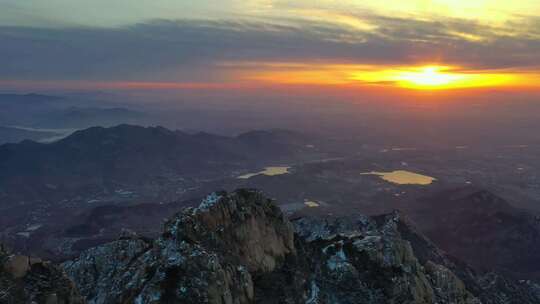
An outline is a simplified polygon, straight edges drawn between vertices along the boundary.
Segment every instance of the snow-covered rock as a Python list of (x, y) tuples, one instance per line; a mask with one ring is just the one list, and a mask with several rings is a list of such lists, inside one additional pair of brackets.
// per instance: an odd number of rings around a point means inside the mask
[[(149, 241), (128, 233), (118, 240), (86, 251), (79, 258), (64, 263), (63, 267), (90, 303), (100, 304), (117, 303), (188, 303), (231, 304), (257, 303), (270, 304), (286, 303), (333, 304), (367, 303), (372, 304), (477, 304), (540, 303), (530, 284), (517, 287), (507, 280), (502, 291), (495, 291), (493, 286), (504, 286), (494, 278), (481, 279), (465, 265), (455, 262), (422, 235), (398, 212), (375, 217), (361, 216), (334, 218), (300, 218), (291, 223), (271, 201), (255, 190), (238, 190), (232, 193), (216, 192), (206, 197), (198, 208), (187, 208), (165, 223), (163, 234), (157, 240)], [(503, 301), (499, 299), (518, 299), (519, 302)]]

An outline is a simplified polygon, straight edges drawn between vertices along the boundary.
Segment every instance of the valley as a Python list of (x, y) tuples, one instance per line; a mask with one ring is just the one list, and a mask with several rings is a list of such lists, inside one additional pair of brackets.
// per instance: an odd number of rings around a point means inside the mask
[(432, 0), (367, 1), (247, 0), (148, 1), (0, 0), (0, 304), (540, 304), (540, 59), (540, 1)]
[[(22, 174), (3, 175), (0, 199), (3, 205), (0, 220), (3, 242), (18, 251), (60, 261), (77, 255), (83, 250), (114, 239), (126, 229), (147, 237), (158, 236), (163, 221), (185, 207), (196, 205), (201, 197), (217, 189), (232, 191), (239, 188), (256, 188), (275, 200), (290, 219), (306, 216), (325, 217), (348, 216), (352, 214), (375, 215), (400, 210), (436, 241), (444, 234), (433, 229), (439, 225), (438, 204), (449, 197), (468, 200), (468, 193), (487, 191), (486, 205), (462, 205), (471, 213), (477, 208), (487, 215), (491, 212), (508, 212), (511, 216), (521, 212), (533, 219), (539, 214), (540, 189), (536, 177), (538, 159), (534, 156), (535, 146), (503, 148), (495, 155), (480, 149), (387, 149), (383, 146), (366, 148), (359, 144), (356, 151), (350, 151), (351, 142), (342, 145), (347, 147), (337, 153), (336, 142), (299, 134), (283, 132), (257, 132), (230, 138), (211, 135), (187, 135), (162, 128), (145, 128), (125, 125), (111, 128), (94, 128), (77, 132), (65, 139), (52, 144), (24, 144), (0, 147), (5, 156), (19, 149), (26, 152), (11, 156), (3, 166), (12, 172), (23, 170), (40, 170), (42, 175), (31, 173), (31, 179)], [(92, 154), (76, 156), (77, 166), (62, 167), (63, 162), (55, 163), (52, 157), (28, 162), (34, 151), (54, 151), (56, 156), (85, 146), (91, 147)], [(131, 138), (140, 139), (151, 135), (155, 146), (168, 145), (158, 151), (171, 151), (164, 153), (141, 150)], [(456, 255), (481, 268), (499, 266), (496, 258), (486, 266), (465, 252), (455, 251)], [(505, 200), (500, 210), (492, 210), (490, 200)], [(190, 150), (174, 151), (174, 141), (190, 146)], [(534, 267), (529, 265), (530, 270), (515, 276), (535, 278)], [(455, 244), (441, 239), (441, 247), (452, 252)], [(538, 226), (531, 220), (532, 226), (523, 229), (535, 234)], [(102, 159), (99, 153), (118, 155), (116, 159)], [(141, 170), (123, 169), (137, 163)], [(451, 200), (445, 203), (446, 208), (454, 208)], [(57, 171), (41, 171), (43, 165)], [(527, 157), (523, 157), (523, 149), (527, 149)], [(182, 170), (174, 170), (180, 163)], [(500, 265), (502, 271), (509, 267)]]

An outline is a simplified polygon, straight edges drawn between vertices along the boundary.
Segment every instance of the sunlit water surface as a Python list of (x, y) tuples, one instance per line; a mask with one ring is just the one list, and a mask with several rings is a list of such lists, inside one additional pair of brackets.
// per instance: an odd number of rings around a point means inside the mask
[(389, 182), (402, 185), (428, 185), (436, 181), (436, 178), (416, 173), (410, 171), (400, 170), (388, 172), (383, 172), (371, 171), (373, 172), (360, 173), (363, 175), (377, 175), (382, 179)]
[(289, 173), (290, 166), (272, 166), (268, 167), (265, 167), (264, 170), (257, 172), (245, 174), (237, 177), (237, 178), (242, 179), (248, 179), (254, 176), (259, 175), (263, 175), (272, 176), (285, 174)]

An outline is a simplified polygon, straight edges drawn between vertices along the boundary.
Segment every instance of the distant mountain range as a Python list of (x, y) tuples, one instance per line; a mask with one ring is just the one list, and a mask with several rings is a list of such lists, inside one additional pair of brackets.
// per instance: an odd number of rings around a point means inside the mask
[[(319, 155), (316, 149), (306, 147), (312, 142), (309, 136), (285, 130), (253, 131), (232, 138), (205, 133), (190, 134), (161, 127), (143, 127), (131, 125), (120, 125), (111, 128), (95, 127), (78, 131), (63, 139), (52, 143), (39, 143), (27, 140), (17, 144), (0, 145), (0, 230), (19, 250), (37, 252), (48, 250), (43, 256), (75, 253), (91, 244), (102, 242), (113, 237), (124, 227), (130, 227), (140, 231), (145, 229), (138, 224), (145, 222), (149, 235), (155, 235), (163, 218), (169, 216), (184, 204), (185, 197), (198, 197), (198, 191), (204, 183), (212, 180), (233, 179), (242, 174), (270, 164), (290, 163)], [(67, 239), (75, 239), (77, 244), (61, 245)], [(118, 223), (111, 222), (110, 218), (118, 218)], [(139, 207), (127, 207), (134, 204)]]
[(306, 146), (307, 139), (299, 134), (287, 131), (259, 131), (243, 134), (237, 137), (225, 137), (205, 133), (189, 134), (160, 127), (143, 127), (127, 125), (108, 128), (96, 127), (76, 132), (70, 136), (54, 143), (44, 144), (28, 141), (0, 146), (0, 187), (6, 192), (28, 193), (37, 189), (60, 191), (75, 191), (91, 186), (113, 190), (116, 185), (141, 185), (159, 177), (187, 175), (205, 177), (228, 170), (247, 168), (254, 163), (276, 162), (294, 159), (295, 155), (310, 151)]
[(65, 99), (61, 97), (37, 94), (26, 94), (22, 95), (18, 94), (0, 94), (0, 105), (3, 109), (0, 113), (0, 124), (8, 125), (13, 124), (17, 124), (26, 117), (33, 115), (60, 108)]
[(68, 108), (54, 111), (43, 115), (43, 118), (36, 120), (35, 126), (50, 128), (86, 128), (90, 126), (112, 126), (120, 123), (141, 123), (146, 119), (146, 115), (144, 113), (124, 108), (105, 108), (83, 107), (70, 107)]
[[(0, 113), (0, 126), (19, 126), (36, 129), (35, 131), (44, 131), (52, 129), (82, 129), (94, 126), (102, 126), (107, 127), (125, 123), (144, 125), (150, 124), (150, 117), (145, 113), (124, 107), (117, 106), (104, 102), (66, 97), (61, 97), (37, 94), (28, 94), (24, 95), (12, 94), (0, 94), (0, 106), (2, 110)], [(16, 142), (22, 137), (18, 137), (13, 140), (11, 138), (3, 137), (0, 133), (0, 142)], [(37, 138), (29, 136), (22, 139), (29, 139), (33, 140)]]
[[(238, 175), (272, 164), (292, 164), (310, 159), (325, 159), (326, 153), (318, 149), (317, 138), (286, 130), (253, 131), (230, 137), (206, 133), (189, 133), (158, 127), (144, 127), (124, 124), (113, 127), (94, 127), (78, 131), (63, 139), (47, 144), (27, 140), (16, 144), (0, 144), (0, 242), (6, 242), (23, 252), (35, 252), (46, 258), (70, 258), (89, 248), (114, 240), (124, 227), (136, 231), (146, 238), (158, 238), (163, 221), (184, 207), (194, 205), (193, 198), (209, 187), (236, 184)], [(486, 288), (526, 288), (513, 285), (516, 279), (540, 279), (540, 218), (531, 212), (517, 209), (489, 191), (469, 186), (428, 192), (429, 196), (400, 205), (403, 210), (415, 223), (421, 233), (410, 229), (400, 231), (401, 237), (411, 243), (416, 257), (424, 267), (432, 267), (431, 262), (448, 268), (467, 286), (461, 294), (464, 298), (480, 298)], [(306, 190), (303, 183), (289, 185), (291, 180), (283, 176), (277, 184), (286, 195), (299, 193)], [(318, 184), (322, 191), (339, 191), (342, 181), (338, 180), (332, 185)], [(370, 218), (381, 232), (388, 218)], [(254, 186), (276, 178), (267, 176), (250, 179)], [(355, 221), (353, 216), (344, 222), (340, 220), (334, 223), (340, 227)], [(498, 272), (490, 276), (477, 276), (474, 272), (482, 273), (489, 270)], [(301, 244), (303, 250), (322, 249), (316, 246)], [(316, 213), (324, 218), (328, 214), (322, 206)], [(427, 242), (417, 235), (426, 235), (433, 243)], [(296, 166), (288, 177), (295, 178)], [(459, 259), (471, 266), (461, 266)], [(309, 229), (320, 229), (319, 223)], [(343, 242), (362, 241), (354, 238)], [(354, 259), (366, 258), (362, 253)], [(307, 178), (311, 175), (306, 173), (300, 178)], [(410, 254), (404, 251), (398, 254)]]
[(0, 94), (0, 104), (5, 105), (12, 105), (24, 103), (26, 105), (43, 105), (55, 102), (58, 102), (63, 99), (62, 97), (40, 94), (31, 93), (29, 94)]

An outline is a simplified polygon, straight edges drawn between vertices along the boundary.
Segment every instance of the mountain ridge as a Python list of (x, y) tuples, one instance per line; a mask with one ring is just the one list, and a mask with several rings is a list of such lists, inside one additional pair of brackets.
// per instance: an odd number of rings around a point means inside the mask
[(115, 303), (179, 303), (244, 304), (311, 303), (343, 304), (354, 303), (387, 304), (393, 303), (417, 304), (531, 304), (540, 302), (540, 286), (530, 281), (515, 281), (495, 273), (478, 273), (438, 248), (415, 228), (411, 220), (399, 211), (377, 216), (354, 216), (321, 218), (303, 217), (289, 221), (271, 199), (254, 189), (240, 189), (233, 192), (218, 191), (210, 194), (196, 207), (185, 208), (167, 221), (160, 236), (152, 240), (126, 230), (114, 241), (86, 250), (77, 258), (66, 261), (60, 266), (34, 258), (10, 254), (0, 246), (0, 303), (29, 303), (33, 301), (50, 304)]
[[(36, 143), (25, 141), (19, 144), (0, 145), (0, 186), (9, 182), (23, 183), (31, 181), (37, 184), (45, 183), (70, 182), (83, 176), (90, 180), (98, 178), (105, 182), (111, 179), (136, 179), (153, 174), (163, 175), (172, 170), (195, 172), (203, 172), (210, 169), (220, 170), (219, 165), (242, 168), (236, 163), (241, 162), (262, 163), (266, 161), (291, 158), (305, 150), (302, 142), (279, 143), (272, 141), (253, 140), (249, 137), (227, 137), (207, 134), (202, 135), (192, 135), (179, 131), (174, 131), (161, 127), (143, 127), (125, 124), (110, 128), (94, 127), (77, 131), (71, 135), (54, 143)], [(129, 168), (127, 161), (136, 163), (141, 167)], [(264, 133), (271, 137), (273, 133)], [(295, 139), (302, 136), (296, 135)]]
[[(318, 219), (314, 218), (300, 218), (290, 223), (272, 202), (258, 191), (250, 189), (241, 189), (234, 192), (214, 192), (202, 201), (199, 207), (184, 209), (166, 223), (162, 235), (153, 242), (128, 233), (116, 241), (87, 250), (79, 258), (64, 263), (63, 267), (90, 302), (95, 303), (213, 303), (438, 303), (497, 303), (538, 303), (537, 285), (521, 285), (494, 274), (485, 277), (449, 257), (413, 228), (410, 222), (399, 212), (373, 217), (365, 216)], [(505, 283), (506, 288), (493, 289), (494, 282)]]
[(539, 216), (529, 211), (519, 209), (510, 205), (507, 201), (487, 190), (474, 187), (468, 187), (459, 189), (450, 189), (422, 199), (418, 204), (418, 208), (410, 213), (421, 230), (441, 248), (479, 269), (486, 269), (499, 271), (518, 279), (540, 278), (540, 261), (536, 254), (540, 248), (540, 225)]

